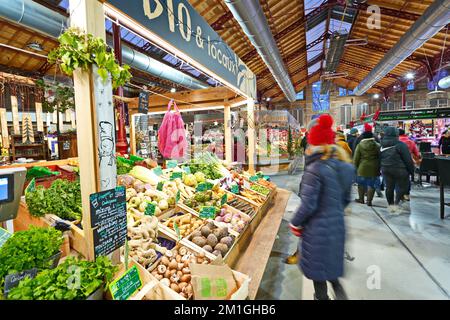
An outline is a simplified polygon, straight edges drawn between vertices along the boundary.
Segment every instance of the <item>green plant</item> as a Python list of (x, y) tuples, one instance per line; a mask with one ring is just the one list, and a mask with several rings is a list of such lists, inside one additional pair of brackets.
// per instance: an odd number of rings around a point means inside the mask
[(41, 272), (33, 279), (26, 278), (19, 283), (19, 285), (11, 290), (8, 295), (8, 300), (78, 300), (85, 299), (98, 289), (104, 285), (104, 289), (111, 282), (117, 269), (107, 257), (98, 257), (95, 262), (80, 260), (69, 256), (64, 262), (54, 269)]
[(42, 102), (43, 111), (52, 113), (56, 111), (63, 113), (67, 110), (75, 110), (74, 93), (73, 88), (65, 86), (59, 83), (52, 84), (48, 83), (41, 79), (35, 80), (36, 86), (44, 91), (44, 98)]
[(48, 58), (49, 62), (54, 63), (59, 61), (61, 70), (68, 75), (72, 75), (74, 70), (80, 68), (87, 71), (95, 63), (98, 67), (98, 73), (101, 78), (106, 81), (110, 72), (111, 76), (113, 89), (122, 86), (128, 82), (132, 78), (128, 65), (124, 65), (120, 66), (115, 60), (113, 51), (108, 52), (108, 47), (103, 39), (95, 37), (90, 34), (86, 34), (76, 28), (69, 28), (63, 34), (59, 36), (58, 40), (60, 45), (55, 49), (49, 53)]
[(73, 182), (63, 179), (56, 179), (48, 189), (46, 189), (42, 186), (37, 186), (35, 190), (27, 192), (26, 196), (25, 196), (28, 209), (31, 215), (39, 217), (43, 216), (46, 214), (54, 214), (63, 219), (72, 220), (80, 220), (82, 215), (81, 195), (80, 184), (78, 180)]
[(0, 249), (0, 291), (2, 291), (5, 276), (12, 273), (15, 273), (34, 268), (37, 268), (41, 270), (49, 268), (54, 262), (48, 259), (56, 254), (60, 249), (63, 240), (61, 231), (51, 228), (44, 228), (30, 227), (30, 229), (25, 231), (19, 231), (13, 234)]

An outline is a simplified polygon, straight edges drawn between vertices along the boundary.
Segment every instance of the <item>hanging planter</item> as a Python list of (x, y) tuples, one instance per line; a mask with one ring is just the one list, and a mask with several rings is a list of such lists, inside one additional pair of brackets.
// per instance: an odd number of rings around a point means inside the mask
[(98, 67), (97, 72), (103, 81), (107, 83), (108, 77), (108, 72), (111, 76), (112, 86), (114, 89), (124, 85), (133, 77), (129, 71), (130, 66), (126, 65), (120, 66), (115, 60), (114, 53), (108, 47), (103, 39), (97, 38), (90, 34), (86, 34), (77, 28), (68, 28), (58, 39), (60, 45), (48, 54), (48, 59), (50, 63), (58, 63), (62, 71), (70, 77), (76, 69), (80, 68), (86, 71), (90, 70), (91, 66), (95, 64)]

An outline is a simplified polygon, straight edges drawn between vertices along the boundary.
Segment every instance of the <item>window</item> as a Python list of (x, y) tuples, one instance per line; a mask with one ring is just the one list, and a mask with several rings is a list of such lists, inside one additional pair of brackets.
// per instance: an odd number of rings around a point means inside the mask
[(362, 103), (357, 105), (357, 119), (361, 119), (360, 118), (363, 114), (368, 115), (369, 113), (369, 107), (367, 103)]
[(314, 112), (325, 112), (329, 111), (330, 107), (330, 100), (329, 91), (327, 94), (323, 95), (320, 94), (321, 88), (321, 82), (320, 81), (316, 82), (312, 85), (312, 108)]
[(353, 93), (353, 90), (347, 89), (347, 95), (351, 96), (355, 95)]
[(395, 103), (391, 101), (387, 102), (386, 104), (386, 102), (382, 104), (381, 109), (383, 111), (391, 111), (395, 110)]
[(352, 106), (350, 105), (344, 105), (340, 106), (340, 125), (345, 126), (351, 122), (352, 116)]
[(415, 101), (407, 101), (406, 104), (405, 109), (414, 109), (415, 103)]
[(410, 91), (415, 90), (415, 85), (414, 80), (410, 80), (407, 84), (407, 91)]
[(448, 102), (447, 99), (430, 99), (429, 102), (431, 107), (437, 108), (442, 107), (447, 107)]
[(305, 98), (304, 94), (304, 90), (301, 91), (296, 94), (296, 98), (297, 102), (299, 100), (304, 100)]
[(347, 94), (347, 89), (345, 88), (339, 87), (339, 91), (338, 96), (346, 96)]

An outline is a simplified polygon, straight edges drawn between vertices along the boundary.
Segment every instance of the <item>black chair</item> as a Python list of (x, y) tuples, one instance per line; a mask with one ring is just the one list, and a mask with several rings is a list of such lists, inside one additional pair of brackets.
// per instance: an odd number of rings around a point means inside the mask
[(437, 179), (437, 184), (439, 180), (438, 168), (436, 159), (433, 155), (433, 157), (425, 157), (423, 158), (419, 168), (416, 169), (416, 172), (419, 176), (419, 185), (422, 185), (422, 177), (424, 174), (427, 178), (427, 183), (430, 183), (430, 177), (434, 175)]
[(431, 145), (431, 143), (429, 142), (420, 142), (419, 145), (419, 151), (422, 153), (428, 153), (432, 152)]
[(445, 218), (445, 205), (450, 206), (450, 203), (445, 203), (444, 192), (444, 187), (446, 186), (450, 186), (450, 158), (442, 157), (437, 157), (436, 159), (437, 161), (439, 177), (440, 177), (440, 218), (443, 219)]

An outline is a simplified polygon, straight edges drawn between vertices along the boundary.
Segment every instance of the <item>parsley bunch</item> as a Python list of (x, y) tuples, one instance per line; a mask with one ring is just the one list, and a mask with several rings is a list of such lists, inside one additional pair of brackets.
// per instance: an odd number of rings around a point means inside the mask
[(81, 220), (82, 215), (81, 192), (79, 180), (73, 182), (63, 179), (57, 179), (52, 184), (50, 188), (46, 189), (42, 186), (37, 186), (35, 190), (27, 192), (26, 197), (26, 201), (28, 209), (31, 215), (39, 217), (43, 216), (46, 214), (54, 214), (60, 217), (60, 218), (72, 221), (75, 220)]

